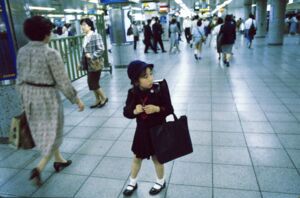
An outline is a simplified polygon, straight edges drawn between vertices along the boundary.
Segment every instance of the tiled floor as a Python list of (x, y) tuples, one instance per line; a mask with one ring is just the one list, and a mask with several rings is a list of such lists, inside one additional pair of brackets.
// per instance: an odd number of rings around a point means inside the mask
[[(246, 49), (240, 37), (234, 48), (232, 64), (228, 69), (218, 62), (214, 47), (205, 46), (201, 61), (194, 61), (192, 49), (184, 42), (180, 43), (181, 53), (173, 54), (166, 53), (157, 55), (150, 53), (144, 56), (141, 41), (137, 52), (132, 52), (132, 56), (155, 64), (155, 79), (166, 78), (169, 84), (174, 108), (178, 115), (184, 114), (188, 115), (190, 132), (194, 148), (194, 153), (166, 164), (167, 188), (156, 197), (183, 198), (299, 198), (300, 194), (300, 52), (299, 37), (286, 37), (284, 46), (267, 46), (264, 39), (255, 39), (254, 49)], [(44, 185), (38, 189), (28, 181), (30, 170), (38, 163), (39, 155), (37, 151), (16, 151), (5, 145), (0, 145), (0, 196), (39, 197), (93, 197), (106, 198), (123, 197), (122, 192), (128, 180), (132, 154), (130, 150), (136, 121), (123, 118), (122, 111), (127, 92), (130, 86), (125, 69), (114, 69), (112, 77), (106, 73), (100, 82), (109, 98), (109, 102), (104, 108), (92, 110), (88, 108), (82, 113), (77, 112), (76, 107), (65, 101), (65, 137), (61, 150), (66, 158), (74, 160), (72, 165), (58, 174), (54, 173), (51, 161), (42, 174)], [(145, 160), (139, 175), (139, 187), (132, 197), (149, 197), (148, 192), (155, 178), (152, 162)], [(93, 94), (87, 90), (85, 78), (73, 82), (87, 106), (93, 103)]]

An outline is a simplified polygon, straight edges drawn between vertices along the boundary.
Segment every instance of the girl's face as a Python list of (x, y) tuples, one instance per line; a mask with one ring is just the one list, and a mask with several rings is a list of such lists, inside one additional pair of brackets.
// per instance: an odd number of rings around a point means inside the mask
[(85, 34), (88, 33), (91, 29), (91, 27), (87, 24), (84, 22), (81, 24), (81, 28), (84, 34), (85, 32)]
[(139, 87), (143, 90), (152, 88), (153, 82), (153, 77), (152, 70), (148, 67), (147, 66), (145, 73), (140, 76), (139, 79)]

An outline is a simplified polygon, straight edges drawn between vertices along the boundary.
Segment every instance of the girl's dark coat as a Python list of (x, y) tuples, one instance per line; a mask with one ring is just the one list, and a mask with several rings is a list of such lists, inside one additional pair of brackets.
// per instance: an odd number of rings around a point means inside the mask
[[(152, 89), (143, 91), (136, 87), (129, 89), (125, 107), (123, 112), (124, 116), (130, 119), (136, 118), (137, 125), (132, 146), (132, 150), (136, 157), (142, 159), (147, 158), (148, 160), (150, 156), (155, 154), (151, 140), (150, 135), (150, 128), (154, 126), (159, 125), (165, 122), (168, 115), (173, 113), (173, 107), (171, 103), (170, 95), (167, 83), (165, 80), (155, 83), (154, 83)], [(150, 104), (155, 105), (160, 107), (160, 111), (161, 112), (147, 115), (144, 113), (138, 115), (134, 115), (133, 112), (137, 104), (140, 104), (144, 106)]]

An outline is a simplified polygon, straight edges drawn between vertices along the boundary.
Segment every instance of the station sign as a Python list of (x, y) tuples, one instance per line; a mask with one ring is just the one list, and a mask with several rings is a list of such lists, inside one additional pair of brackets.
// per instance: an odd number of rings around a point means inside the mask
[(101, 0), (99, 1), (103, 4), (107, 4), (122, 3), (126, 3), (131, 1), (127, 0)]

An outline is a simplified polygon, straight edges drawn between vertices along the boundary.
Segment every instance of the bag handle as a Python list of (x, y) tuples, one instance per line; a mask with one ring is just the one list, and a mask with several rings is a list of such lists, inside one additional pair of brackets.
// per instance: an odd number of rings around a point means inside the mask
[(177, 122), (178, 118), (174, 112), (172, 114), (175, 122), (176, 120)]

